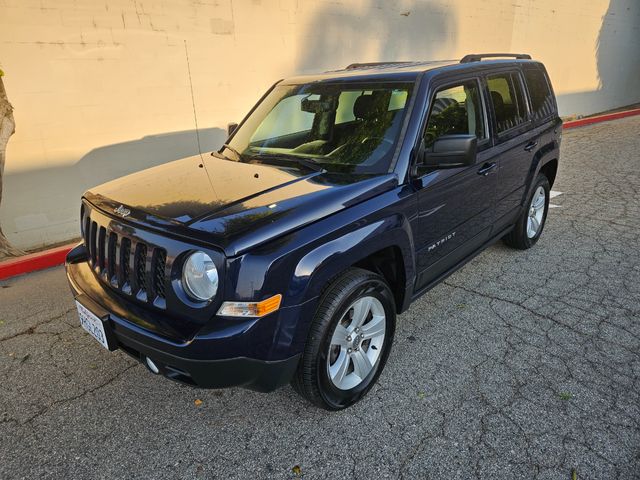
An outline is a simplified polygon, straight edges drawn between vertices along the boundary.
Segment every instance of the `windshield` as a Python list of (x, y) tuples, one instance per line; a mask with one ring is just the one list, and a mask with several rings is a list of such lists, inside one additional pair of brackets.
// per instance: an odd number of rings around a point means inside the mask
[(233, 153), (233, 159), (240, 161), (259, 161), (294, 162), (301, 165), (315, 164), (330, 171), (368, 174), (388, 172), (399, 136), (413, 84), (400, 83), (332, 84), (281, 85), (274, 88), (245, 121), (230, 141), (227, 149)]

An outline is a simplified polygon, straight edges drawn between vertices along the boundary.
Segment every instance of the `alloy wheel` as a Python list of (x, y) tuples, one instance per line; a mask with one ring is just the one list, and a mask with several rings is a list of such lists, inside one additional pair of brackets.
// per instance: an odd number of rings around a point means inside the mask
[(386, 329), (386, 317), (384, 308), (381, 302), (373, 296), (365, 296), (356, 300), (347, 310), (336, 326), (332, 336), (327, 359), (327, 368), (329, 377), (334, 386), (341, 390), (349, 390), (356, 387), (365, 380), (375, 367), (382, 352)]
[(546, 194), (544, 189), (542, 186), (538, 186), (532, 198), (528, 213), (527, 226), (527, 234), (528, 238), (533, 238), (537, 235), (541, 228), (544, 214), (546, 199)]

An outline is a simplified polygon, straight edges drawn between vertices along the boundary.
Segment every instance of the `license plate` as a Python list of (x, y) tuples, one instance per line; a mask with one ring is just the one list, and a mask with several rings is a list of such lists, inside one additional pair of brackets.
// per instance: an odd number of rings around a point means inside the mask
[(77, 308), (81, 326), (99, 342), (104, 348), (109, 349), (109, 346), (103, 322), (101, 319), (90, 311), (83, 305), (80, 302), (76, 301)]

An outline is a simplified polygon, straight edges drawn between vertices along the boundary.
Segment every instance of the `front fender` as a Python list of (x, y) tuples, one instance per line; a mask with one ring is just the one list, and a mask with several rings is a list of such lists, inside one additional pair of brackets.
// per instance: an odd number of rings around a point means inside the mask
[[(401, 252), (406, 281), (406, 285), (400, 286), (404, 291), (412, 284), (415, 276), (415, 261), (413, 244), (409, 221), (404, 216), (397, 214), (363, 226), (325, 243), (315, 248), (302, 257), (294, 271), (287, 294), (288, 298), (295, 299), (294, 303), (302, 303), (321, 294), (324, 288), (330, 280), (351, 266), (379, 251), (389, 247), (397, 247)], [(401, 298), (407, 298), (406, 292)]]
[(295, 267), (286, 296), (291, 301), (301, 305), (300, 316), (294, 324), (282, 325), (275, 343), (279, 345), (289, 344), (293, 351), (302, 351), (307, 338), (310, 325), (316, 310), (322, 292), (332, 279), (353, 265), (373, 254), (388, 247), (397, 247), (401, 253), (406, 282), (402, 285), (391, 285), (392, 289), (400, 289), (401, 312), (408, 305), (415, 276), (415, 262), (410, 225), (407, 218), (396, 214), (359, 227), (330, 240), (312, 249), (303, 256)]
[(368, 201), (360, 203), (236, 257), (228, 259), (224, 300), (243, 301), (260, 300), (278, 293), (283, 295), (281, 308), (297, 308), (297, 316), (281, 318), (269, 342), (274, 346), (270, 356), (274, 358), (299, 353), (304, 346), (310, 323), (317, 307), (318, 298), (329, 281), (336, 276), (373, 253), (392, 246), (402, 259), (404, 272), (402, 285), (392, 285), (392, 290), (401, 290), (402, 306), (399, 310), (406, 308), (415, 276), (415, 265), (413, 241), (409, 219), (416, 214), (415, 198), (408, 187), (400, 186)]

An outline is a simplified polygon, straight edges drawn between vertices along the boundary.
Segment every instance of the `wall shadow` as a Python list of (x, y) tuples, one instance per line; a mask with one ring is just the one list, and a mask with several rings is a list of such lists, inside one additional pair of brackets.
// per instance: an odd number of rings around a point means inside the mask
[[(97, 148), (92, 150), (81, 158), (72, 168), (78, 171), (89, 183), (86, 188), (132, 173), (182, 158), (198, 154), (198, 140), (195, 130), (166, 133), (146, 136), (140, 139)], [(219, 128), (209, 128), (199, 130), (200, 145), (203, 153), (217, 150), (227, 138), (227, 132)]]
[(608, 8), (602, 19), (602, 23), (595, 47), (599, 80), (599, 86), (597, 90), (558, 95), (558, 103), (561, 115), (568, 115), (577, 114), (582, 115), (591, 114), (626, 106), (640, 102), (640, 87), (638, 83), (640, 76), (640, 3), (636, 0), (610, 0)]
[(320, 9), (303, 35), (296, 62), (297, 70), (304, 73), (313, 72), (324, 69), (340, 69), (356, 62), (436, 60), (451, 58), (456, 38), (454, 10), (428, 1), (415, 1), (400, 5), (392, 5), (381, 0), (371, 0), (361, 7), (353, 7), (337, 4), (327, 4)]
[[(70, 238), (69, 232), (77, 231), (81, 195), (89, 188), (125, 175), (182, 158), (198, 154), (198, 144), (195, 129), (147, 136), (134, 140), (96, 148), (87, 153), (76, 163), (65, 166), (12, 173), (5, 172), (3, 198), (0, 214), (6, 234), (13, 241), (28, 248), (63, 241)], [(199, 131), (201, 148), (204, 154), (218, 149), (227, 137), (226, 131), (219, 128), (206, 128)], [(55, 214), (36, 212), (51, 212), (51, 204), (55, 204)], [(26, 242), (27, 238), (36, 240)]]

